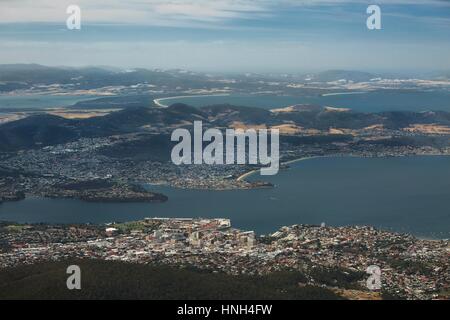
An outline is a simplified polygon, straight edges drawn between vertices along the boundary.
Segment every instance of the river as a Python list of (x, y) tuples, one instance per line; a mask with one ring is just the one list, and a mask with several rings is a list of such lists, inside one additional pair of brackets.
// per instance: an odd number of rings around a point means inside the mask
[[(3, 203), (0, 207), (0, 220), (27, 222), (51, 222), (55, 223), (88, 222), (100, 223), (115, 221), (127, 221), (157, 216), (170, 217), (220, 217), (231, 218), (233, 226), (249, 230), (254, 230), (260, 234), (275, 231), (279, 226), (297, 224), (319, 224), (324, 222), (328, 225), (338, 226), (349, 225), (370, 225), (388, 230), (411, 233), (424, 238), (450, 238), (450, 157), (440, 156), (419, 156), (415, 157), (383, 158), (315, 158), (290, 164), (291, 168), (281, 171), (277, 176), (265, 176), (264, 180), (274, 183), (276, 188), (264, 189), (224, 191), (196, 190), (185, 190), (158, 185), (148, 186), (151, 190), (165, 193), (170, 199), (165, 203), (89, 203), (76, 200), (31, 198), (18, 202)], [(262, 179), (256, 174), (247, 179)]]

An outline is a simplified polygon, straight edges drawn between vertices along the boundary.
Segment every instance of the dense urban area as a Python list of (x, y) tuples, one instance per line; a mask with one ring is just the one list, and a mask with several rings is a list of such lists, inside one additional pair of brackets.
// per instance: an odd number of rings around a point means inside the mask
[[(148, 218), (142, 221), (101, 225), (58, 225), (1, 223), (0, 228), (0, 268), (7, 268), (46, 261), (56, 261), (71, 258), (111, 260), (146, 264), (165, 265), (179, 267), (192, 267), (235, 275), (243, 274), (262, 275), (284, 270), (304, 272), (307, 280), (299, 285), (313, 285), (330, 289), (348, 298), (363, 297), (377, 299), (381, 290), (393, 296), (406, 299), (427, 299), (448, 298), (450, 273), (448, 240), (419, 240), (409, 235), (386, 232), (369, 227), (338, 227), (299, 225), (283, 227), (271, 234), (258, 236), (252, 231), (245, 231), (233, 228), (229, 219)], [(314, 278), (316, 268), (340, 269), (348, 278), (348, 284), (340, 287), (330, 279)], [(381, 268), (381, 289), (371, 292), (367, 287), (367, 268), (373, 264)]]

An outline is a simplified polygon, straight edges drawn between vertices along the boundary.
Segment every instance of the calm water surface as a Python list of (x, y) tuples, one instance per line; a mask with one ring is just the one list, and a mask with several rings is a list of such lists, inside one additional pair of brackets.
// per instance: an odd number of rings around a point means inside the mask
[(2, 109), (36, 109), (58, 107), (64, 107), (69, 106), (83, 100), (98, 98), (97, 96), (87, 95), (59, 95), (37, 94), (16, 95), (12, 95), (0, 94), (0, 113)]
[[(433, 238), (450, 238), (450, 157), (431, 156), (427, 157), (382, 158), (319, 158), (293, 163), (290, 169), (281, 171), (277, 176), (263, 178), (273, 182), (277, 187), (269, 189), (230, 191), (216, 191), (184, 190), (162, 186), (148, 186), (152, 190), (162, 192), (169, 196), (169, 201), (161, 204), (141, 203), (88, 203), (76, 200), (28, 199), (18, 202), (3, 203), (0, 207), (0, 220), (27, 222), (95, 222), (126, 221), (156, 216), (173, 217), (230, 217), (234, 226), (263, 233), (271, 232), (281, 226), (300, 223), (317, 224), (324, 222), (329, 225), (371, 225), (390, 230), (413, 233), (418, 236)], [(250, 179), (260, 179), (261, 177), (254, 175)]]
[(236, 105), (257, 107), (268, 109), (293, 105), (298, 104), (316, 104), (324, 106), (330, 106), (342, 108), (349, 108), (355, 111), (364, 112), (405, 111), (415, 111), (417, 112), (431, 110), (437, 111), (440, 110), (450, 112), (450, 92), (446, 91), (416, 91), (394, 90), (381, 90), (371, 92), (356, 94), (349, 94), (322, 96), (317, 95), (305, 96), (254, 95), (244, 95), (212, 96), (168, 99), (162, 102), (166, 105), (170, 105), (174, 103), (184, 103), (198, 107), (224, 103)]

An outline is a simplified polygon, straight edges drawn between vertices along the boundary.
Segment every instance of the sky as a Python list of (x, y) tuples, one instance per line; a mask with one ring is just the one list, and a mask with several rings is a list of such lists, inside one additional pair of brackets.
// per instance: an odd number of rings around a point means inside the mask
[[(450, 0), (207, 0), (0, 0), (0, 63), (33, 63), (74, 66), (105, 65), (128, 68), (138, 67), (170, 69), (175, 68), (203, 71), (238, 72), (305, 72), (332, 69), (346, 69), (376, 71), (435, 71), (450, 70)], [(370, 30), (365, 26), (368, 15), (365, 9), (372, 4), (380, 5), (382, 30)], [(68, 30), (66, 25), (68, 5), (78, 5), (81, 9), (81, 30)]]

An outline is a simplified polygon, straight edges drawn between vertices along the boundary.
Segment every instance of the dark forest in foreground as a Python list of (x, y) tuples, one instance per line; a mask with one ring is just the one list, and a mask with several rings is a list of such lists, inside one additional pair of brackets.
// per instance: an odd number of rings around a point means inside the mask
[[(50, 262), (7, 269), (0, 271), (0, 299), (155, 299), (185, 299), (189, 300), (208, 299), (342, 299), (329, 289), (309, 286), (300, 286), (304, 276), (297, 272), (280, 272), (261, 277), (240, 275), (234, 276), (191, 269), (178, 269), (167, 267), (142, 265), (119, 262), (92, 260), (78, 261)], [(81, 269), (81, 290), (68, 290), (66, 286), (66, 268), (71, 264), (78, 264)]]

